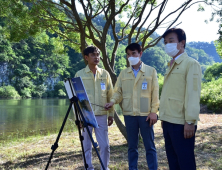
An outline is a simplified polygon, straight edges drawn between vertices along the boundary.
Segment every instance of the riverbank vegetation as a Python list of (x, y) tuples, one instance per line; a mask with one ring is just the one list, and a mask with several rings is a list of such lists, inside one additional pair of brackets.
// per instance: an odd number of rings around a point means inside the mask
[(206, 105), (207, 105), (208, 109), (218, 113), (222, 113), (222, 63), (216, 63), (211, 66), (208, 67), (204, 74), (204, 79), (202, 83), (201, 98), (200, 103)]
[[(78, 43), (83, 40), (79, 37), (81, 33), (77, 31), (82, 29), (75, 29), (75, 31), (66, 31), (79, 24), (70, 25), (70, 27), (62, 25), (60, 22), (67, 20), (67, 24), (70, 23), (70, 16), (65, 12), (57, 9), (57, 6), (51, 5), (49, 1), (45, 2), (49, 7), (53, 9), (53, 14), (47, 15), (47, 11), (44, 11), (40, 2), (35, 4), (29, 2), (25, 3), (15, 3), (12, 1), (2, 3), (2, 6), (9, 6), (1, 10), (4, 12), (0, 15), (0, 25), (1, 29), (0, 34), (0, 98), (35, 98), (58, 97), (66, 97), (66, 92), (62, 81), (66, 78), (74, 77), (75, 73), (86, 66), (80, 50), (83, 47)], [(211, 88), (215, 87), (218, 80), (212, 81), (212, 75), (215, 75), (215, 70), (221, 70), (217, 73), (217, 77), (220, 77), (222, 65), (220, 64), (221, 60), (219, 55), (221, 50), (221, 43), (216, 41), (211, 43), (203, 42), (191, 42), (186, 45), (186, 51), (188, 55), (196, 60), (200, 63), (203, 75), (203, 79), (208, 82), (203, 81), (203, 91), (201, 97), (201, 103), (207, 105), (211, 109), (218, 112), (221, 108), (220, 104), (220, 96), (216, 94), (221, 88), (219, 85), (215, 90), (207, 89), (211, 83)], [(101, 51), (101, 61), (99, 66), (109, 71), (114, 83), (121, 70), (127, 67), (127, 63), (124, 51), (128, 43), (129, 37), (123, 38), (116, 44), (118, 38), (112, 32), (118, 30), (123, 32), (128, 30), (127, 34), (131, 36), (130, 41), (135, 41), (133, 34), (129, 34), (130, 27), (125, 25), (126, 23), (117, 21), (113, 26), (107, 27), (107, 30), (103, 30), (107, 22), (107, 16), (101, 15), (96, 15), (96, 18), (92, 17), (91, 22), (94, 25), (93, 30), (96, 28), (102, 31), (108, 31), (104, 41), (106, 45), (105, 51)], [(154, 31), (150, 34), (137, 25), (131, 30), (140, 30), (141, 43), (143, 38), (147, 33), (147, 39), (145, 44), (149, 43), (153, 40), (157, 42), (149, 48), (142, 43), (144, 49), (142, 59), (144, 63), (153, 67), (157, 70), (160, 86), (160, 94), (162, 88), (163, 80), (163, 76), (167, 68), (167, 64), (170, 58), (164, 51), (164, 44), (159, 35)], [(49, 24), (54, 20), (53, 26), (46, 28), (42, 21), (34, 14), (38, 8), (38, 12), (42, 14), (41, 18)], [(94, 36), (87, 37), (84, 44), (91, 44)], [(61, 17), (59, 22), (53, 18), (49, 19), (54, 13), (57, 17)], [(26, 27), (22, 26), (18, 23), (20, 22), (28, 26)], [(96, 45), (103, 50), (103, 47), (99, 46), (100, 42)], [(66, 35), (72, 39), (71, 43), (69, 38), (63, 36)], [(98, 31), (93, 34), (100, 34)], [(15, 33), (20, 31), (20, 35)], [(113, 66), (113, 68), (109, 68), (109, 65)], [(212, 69), (207, 69), (210, 65)], [(87, 30), (84, 34), (88, 35)], [(8, 27), (10, 22), (11, 28)], [(18, 11), (19, 7), (22, 11)], [(83, 14), (78, 14), (82, 17)], [(213, 92), (216, 95), (211, 95)], [(34, 23), (38, 23), (36, 26)]]
[[(0, 98), (18, 98), (19, 96), (22, 98), (29, 98), (33, 97), (37, 98), (46, 97), (64, 97), (66, 96), (62, 81), (66, 78), (73, 77), (77, 71), (85, 67), (85, 63), (80, 50), (68, 45), (55, 33), (53, 34), (49, 31), (45, 30), (40, 32), (34, 36), (25, 37), (25, 38), (16, 42), (15, 39), (10, 39), (4, 32), (0, 32), (0, 86), (5, 90), (7, 86), (11, 86), (17, 91), (18, 95), (12, 95), (13, 92), (8, 93), (4, 90), (0, 94)], [(210, 66), (216, 62), (220, 62), (219, 56), (216, 52), (216, 49), (213, 42), (209, 43), (197, 42), (193, 42), (186, 45), (186, 51), (189, 56), (200, 62), (203, 74), (208, 66)], [(167, 62), (171, 59), (164, 51), (164, 45), (162, 39), (154, 46), (143, 51), (142, 62), (155, 68), (159, 74), (163, 75), (168, 67)], [(117, 77), (121, 70), (125, 68), (127, 64), (124, 52), (128, 42), (127, 38), (119, 43), (115, 58), (114, 71)], [(115, 45), (115, 37), (111, 34), (106, 36), (106, 44), (107, 54), (110, 60), (112, 55), (112, 50)], [(98, 15), (93, 21), (96, 26), (103, 27), (106, 21), (103, 15)], [(3, 31), (6, 29), (7, 18), (2, 17), (0, 20), (0, 25)], [(154, 32), (149, 38), (154, 40), (160, 36)], [(124, 26), (120, 24), (116, 24), (116, 29), (121, 30)], [(105, 68), (102, 61), (99, 66)], [(101, 56), (103, 59), (103, 54), (101, 51)], [(109, 32), (113, 31), (110, 27)], [(13, 36), (17, 36), (15, 33)]]
[[(27, 138), (10, 141), (4, 143), (0, 143), (0, 169), (44, 169), (51, 153), (51, 145), (53, 145), (58, 134), (50, 134), (43, 136), (31, 136)], [(200, 121), (198, 125), (198, 129), (196, 135), (196, 146), (195, 150), (197, 169), (200, 170), (206, 170), (211, 169), (218, 170), (222, 169), (222, 115), (218, 115), (200, 114)], [(83, 169), (83, 164), (80, 144), (77, 131), (73, 131), (71, 132), (66, 132), (62, 133), (59, 143), (59, 147), (55, 152), (49, 169)], [(124, 170), (128, 169), (127, 160), (127, 142), (118, 129), (115, 123), (109, 129), (109, 137), (111, 149), (110, 164), (110, 170)], [(155, 135), (155, 142), (157, 150), (159, 169), (162, 170), (167, 170), (168, 168), (161, 126), (159, 121), (154, 127)], [(143, 145), (142, 140), (139, 141), (139, 157), (138, 168), (141, 170), (147, 169), (144, 146)], [(100, 165), (97, 157), (95, 151), (93, 151), (93, 163), (96, 169), (99, 169)], [(122, 115), (120, 119), (123, 119)]]

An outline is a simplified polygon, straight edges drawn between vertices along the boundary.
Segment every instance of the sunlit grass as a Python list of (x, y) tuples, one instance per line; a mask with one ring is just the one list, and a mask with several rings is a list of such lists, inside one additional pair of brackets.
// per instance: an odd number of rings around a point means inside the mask
[[(10, 141), (5, 141), (4, 143), (0, 143), (0, 169), (44, 169), (47, 163), (52, 150), (51, 147), (55, 142), (57, 137), (58, 132), (53, 133), (49, 132), (45, 136), (39, 133), (39, 135), (22, 138), (18, 138)], [(196, 146), (195, 150), (197, 169), (200, 170), (206, 170), (211, 169), (218, 170), (222, 169), (222, 115), (205, 115), (201, 115), (201, 122), (199, 123), (196, 135)], [(78, 133), (78, 131), (71, 130), (73, 131), (63, 132), (58, 143), (59, 146), (55, 152), (52, 161), (50, 165), (51, 169), (83, 169), (82, 155)], [(115, 123), (109, 128), (109, 137), (111, 149), (110, 164), (109, 166), (111, 170), (124, 170), (128, 169), (127, 152), (127, 143), (125, 139), (119, 131)], [(155, 126), (154, 130), (155, 132), (155, 142), (157, 150), (159, 169), (164, 170), (169, 170), (164, 146), (164, 141), (160, 121)], [(138, 169), (143, 170), (147, 169), (144, 146), (141, 140), (139, 146), (139, 152)], [(100, 169), (100, 164), (94, 150), (93, 152), (93, 163), (95, 169)], [(96, 139), (94, 134), (92, 138)], [(123, 120), (123, 116), (119, 117)]]

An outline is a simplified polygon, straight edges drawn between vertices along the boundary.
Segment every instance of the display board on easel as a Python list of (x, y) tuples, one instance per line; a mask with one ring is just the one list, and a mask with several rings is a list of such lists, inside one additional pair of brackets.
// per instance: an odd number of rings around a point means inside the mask
[[(87, 94), (83, 83), (81, 77), (75, 77), (77, 78), (72, 78), (65, 81), (64, 82), (65, 87), (68, 94), (69, 99), (70, 99), (74, 96), (78, 97), (79, 101), (79, 105), (83, 114), (84, 117), (88, 125), (92, 126), (96, 128), (98, 128), (98, 125), (96, 120), (95, 115), (92, 108)], [(74, 106), (72, 106), (74, 112), (75, 114), (75, 111)]]

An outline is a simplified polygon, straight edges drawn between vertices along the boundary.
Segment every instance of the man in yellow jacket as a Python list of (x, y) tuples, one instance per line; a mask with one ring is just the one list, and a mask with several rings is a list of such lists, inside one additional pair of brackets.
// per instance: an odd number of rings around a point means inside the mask
[[(88, 63), (88, 64), (85, 68), (81, 70), (76, 73), (75, 77), (81, 77), (88, 96), (91, 103), (99, 128), (94, 128), (96, 138), (100, 148), (100, 153), (101, 159), (106, 169), (108, 170), (109, 161), (110, 157), (110, 149), (108, 137), (108, 128), (113, 122), (114, 111), (113, 107), (107, 112), (103, 106), (108, 102), (110, 102), (110, 99), (113, 93), (113, 88), (111, 79), (109, 73), (105, 70), (98, 67), (100, 59), (100, 52), (98, 48), (94, 46), (88, 46), (83, 52), (84, 56)], [(86, 160), (88, 166), (87, 170), (93, 170), (92, 159), (91, 160), (92, 154), (92, 146), (90, 138), (85, 128), (82, 134), (84, 138), (83, 143)], [(91, 134), (93, 129), (90, 125), (89, 129)], [(108, 117), (108, 127), (107, 125), (107, 116)]]
[(138, 154), (138, 141), (139, 129), (142, 136), (146, 152), (146, 157), (148, 166), (150, 170), (157, 170), (157, 157), (156, 150), (154, 142), (154, 137), (153, 126), (157, 121), (157, 113), (159, 105), (159, 88), (156, 70), (154, 68), (144, 64), (141, 60), (142, 53), (142, 49), (140, 45), (136, 43), (132, 43), (125, 48), (128, 60), (131, 66), (121, 71), (114, 88), (114, 93), (111, 99), (111, 102), (106, 104), (105, 107), (109, 108), (115, 104), (122, 102), (123, 114), (126, 127), (127, 134), (128, 148), (128, 154), (129, 170), (137, 170)]
[(165, 140), (165, 147), (169, 165), (170, 170), (196, 170), (196, 166), (194, 152), (196, 126), (199, 119), (199, 115), (200, 107), (199, 103), (200, 99), (201, 83), (201, 69), (199, 63), (195, 60), (189, 57), (185, 51), (184, 51), (186, 43), (186, 37), (185, 32), (181, 29), (172, 28), (166, 31), (163, 35), (165, 46), (165, 50), (168, 55), (172, 57), (172, 61), (168, 63), (169, 67), (166, 72), (164, 78), (164, 82), (161, 95), (160, 104), (159, 115), (159, 119), (162, 120), (162, 124), (163, 132)]

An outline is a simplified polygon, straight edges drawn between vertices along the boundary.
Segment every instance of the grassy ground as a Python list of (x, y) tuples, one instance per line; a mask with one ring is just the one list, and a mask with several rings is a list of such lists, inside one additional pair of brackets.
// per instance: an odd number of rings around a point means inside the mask
[[(51, 145), (56, 141), (57, 133), (52, 135), (25, 138), (5, 143), (0, 143), (0, 169), (44, 169), (51, 153)], [(196, 135), (196, 146), (195, 151), (196, 157), (197, 169), (202, 170), (222, 170), (222, 115), (215, 115), (201, 114), (200, 117), (201, 121), (199, 123)], [(76, 170), (84, 169), (82, 160), (80, 144), (77, 132), (70, 133), (66, 132), (61, 135), (58, 148), (55, 152), (52, 160), (49, 169), (78, 169)], [(110, 169), (113, 170), (124, 170), (128, 168), (127, 159), (127, 145), (126, 141), (119, 131), (115, 124), (109, 128), (109, 136), (111, 148)], [(164, 141), (160, 124), (159, 121), (155, 126), (155, 141), (157, 150), (159, 167), (160, 170), (167, 170), (168, 168), (165, 150), (164, 147)], [(141, 140), (139, 146), (139, 156), (138, 169), (148, 169), (146, 164), (144, 148)], [(93, 162), (95, 169), (99, 169), (100, 165), (97, 157), (95, 151), (93, 151)]]

